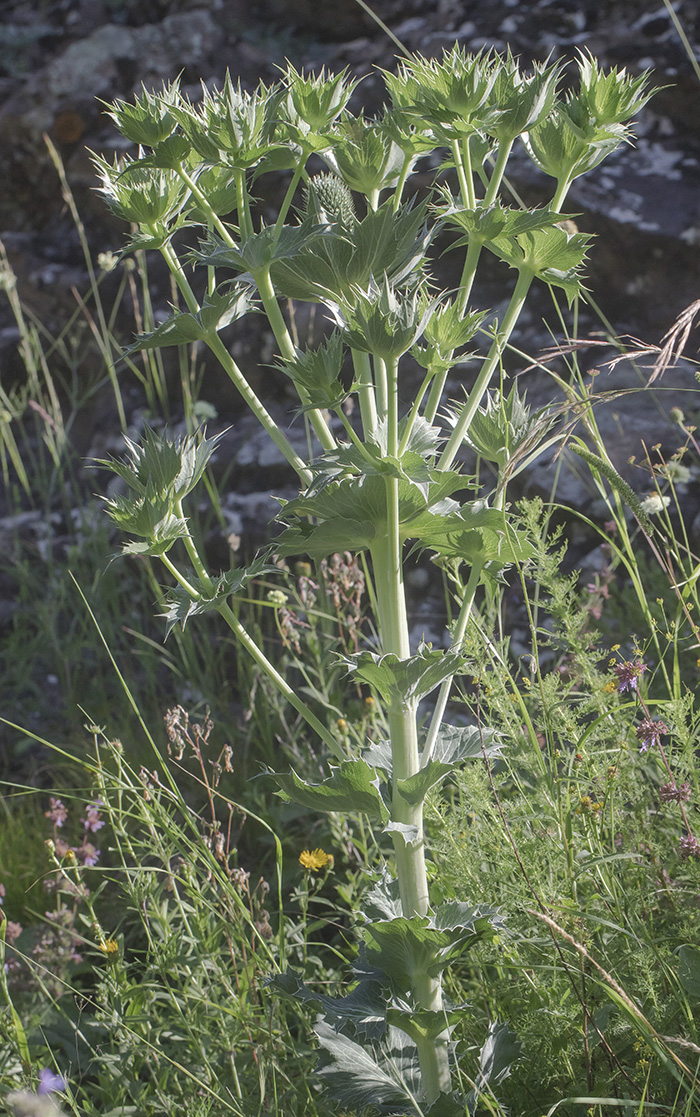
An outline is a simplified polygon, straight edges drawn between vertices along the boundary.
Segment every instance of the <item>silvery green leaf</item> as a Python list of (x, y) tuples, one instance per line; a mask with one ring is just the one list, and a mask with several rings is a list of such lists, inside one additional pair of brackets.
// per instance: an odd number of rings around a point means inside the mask
[(390, 1028), (383, 1042), (364, 1048), (323, 1021), (314, 1028), (324, 1053), (324, 1061), (318, 1072), (331, 1096), (342, 1106), (361, 1111), (370, 1108), (382, 1114), (409, 1114), (420, 1117), (420, 1110), (415, 1099), (421, 1095), (420, 1074), (416, 1049), (411, 1040), (396, 1028)]
[(362, 977), (350, 994), (343, 997), (332, 997), (315, 991), (304, 984), (300, 973), (288, 968), (284, 973), (275, 974), (265, 982), (265, 987), (282, 996), (305, 1003), (311, 1003), (320, 1006), (326, 1022), (339, 1030), (350, 1030), (357, 1038), (373, 1040), (380, 1039), (386, 1031), (386, 995), (379, 980), (372, 977)]
[(391, 199), (353, 225), (350, 233), (329, 235), (308, 246), (294, 259), (274, 262), (271, 271), (272, 282), (280, 294), (305, 301), (351, 304), (354, 289), (367, 290), (373, 278), (386, 276), (393, 285), (401, 284), (408, 276), (416, 276), (420, 273), (431, 236), (427, 226), (427, 205), (408, 204), (395, 211)]
[(522, 1056), (522, 1049), (517, 1037), (505, 1023), (492, 1022), (487, 1038), (480, 1052), (479, 1069), (474, 1090), (470, 1091), (467, 1100), (470, 1113), (474, 1113), (481, 1093), (487, 1088), (492, 1089), (509, 1075), (513, 1065)]
[(213, 332), (217, 332), (245, 315), (253, 308), (250, 287), (243, 283), (236, 283), (226, 290), (222, 287), (216, 292), (206, 295), (199, 310), (195, 313), (177, 312), (154, 330), (137, 336), (133, 343), (125, 351), (126, 356), (138, 351), (196, 342), (204, 339)]
[(390, 777), (393, 764), (391, 742), (388, 740), (380, 740), (371, 744), (363, 753), (363, 758), (370, 766), (385, 771)]
[(178, 585), (170, 589), (163, 602), (165, 609), (160, 615), (166, 619), (166, 639), (175, 625), (180, 624), (184, 630), (189, 617), (217, 610), (232, 596), (236, 595), (253, 580), (263, 575), (277, 572), (277, 567), (267, 562), (265, 554), (260, 554), (248, 567), (231, 570), (212, 580), (212, 586), (206, 585), (194, 577), (189, 580), (198, 595), (194, 597), (183, 587)]
[(386, 974), (400, 991), (409, 991), (416, 976), (427, 974), (437, 976), (447, 965), (447, 956), (451, 943), (450, 934), (432, 926), (428, 917), (414, 916), (410, 919), (400, 916), (389, 921), (374, 922), (364, 926), (364, 936), (367, 946), (367, 956), (372, 965)]
[(401, 659), (393, 653), (379, 654), (366, 651), (347, 657), (342, 657), (342, 661), (355, 678), (375, 688), (386, 702), (397, 701), (419, 701), (439, 685), (444, 679), (453, 675), (463, 663), (463, 658), (459, 653), (431, 650), (424, 646), (417, 654), (406, 659)]
[(389, 921), (402, 915), (399, 881), (390, 874), (385, 863), (383, 864), (372, 885), (363, 896), (361, 915), (367, 922)]
[(333, 773), (331, 777), (319, 784), (311, 784), (299, 778), (293, 770), (288, 774), (270, 773), (280, 789), (282, 797), (314, 810), (329, 812), (363, 812), (371, 818), (384, 822), (388, 821), (389, 813), (382, 797), (377, 774), (364, 760), (356, 759), (342, 762), (339, 767), (332, 769)]
[(398, 834), (402, 839), (405, 847), (417, 845), (422, 841), (422, 835), (417, 825), (389, 821), (385, 826), (383, 832), (391, 835)]
[(297, 257), (314, 241), (328, 233), (328, 227), (309, 220), (295, 226), (284, 225), (279, 231), (274, 225), (265, 226), (257, 233), (252, 234), (238, 245), (230, 246), (213, 233), (202, 241), (199, 250), (194, 250), (191, 254), (196, 263), (216, 267), (228, 267), (241, 272), (255, 273), (268, 268), (274, 261)]
[(457, 933), (453, 940), (462, 943), (466, 936), (475, 941), (485, 935), (492, 936), (505, 928), (505, 920), (498, 910), (487, 905), (479, 905), (473, 906), (460, 901), (449, 901), (440, 905), (435, 911), (432, 922), (437, 929)]
[(436, 740), (433, 754), (434, 760), (454, 766), (467, 759), (496, 758), (503, 749), (503, 742), (496, 730), (474, 726), (461, 726), (442, 725)]

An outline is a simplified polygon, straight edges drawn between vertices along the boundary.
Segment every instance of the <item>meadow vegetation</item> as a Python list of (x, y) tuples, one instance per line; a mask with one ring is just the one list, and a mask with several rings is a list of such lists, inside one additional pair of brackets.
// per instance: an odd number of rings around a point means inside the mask
[[(650, 449), (639, 494), (618, 474), (596, 423), (595, 397), (575, 343), (589, 237), (579, 232), (565, 208), (569, 187), (633, 137), (633, 120), (654, 91), (651, 76), (604, 70), (590, 57), (524, 70), (511, 55), (453, 49), (436, 61), (411, 56), (386, 76), (388, 111), (374, 120), (350, 112), (354, 84), (347, 74), (303, 75), (289, 65), (275, 85), (245, 92), (230, 79), (192, 104), (175, 83), (109, 108), (134, 154), (96, 162), (105, 201), (132, 229), (124, 255), (95, 263), (74, 209), (90, 268), (90, 338), (76, 345), (77, 319), (51, 338), (20, 304), (6, 257), (1, 278), (19, 328), (25, 380), (2, 397), (0, 464), (14, 507), (27, 513), (35, 562), (18, 538), (12, 563), (21, 609), (7, 652), (7, 685), (19, 711), (3, 719), (8, 743), (0, 834), (0, 1088), (9, 1113), (94, 1116), (352, 1113), (470, 1115), (692, 1114), (698, 1111), (700, 959), (697, 721), (699, 559), (683, 515), (684, 488), (700, 468), (696, 431), (679, 409), (667, 417), (678, 443), (668, 460)], [(226, 422), (200, 397), (202, 361), (232, 382), (289, 467), (299, 493), (281, 506), (273, 542), (256, 555), (230, 545), (222, 570), (223, 494), (236, 478), (214, 470)], [(533, 284), (550, 289), (561, 354), (550, 375), (565, 404), (531, 410), (508, 342)], [(307, 436), (305, 453), (273, 417), (234, 359), (229, 340), (262, 313)], [(515, 480), (541, 454), (565, 444), (579, 457), (596, 498), (595, 512), (510, 496)], [(94, 394), (110, 390), (126, 447), (97, 461), (88, 481), (71, 447), (71, 426)], [(441, 647), (413, 638), (407, 575), (419, 565), (441, 589), (447, 634)], [(520, 143), (551, 185), (549, 204), (527, 208), (507, 185), (508, 158)], [(506, 308), (499, 320), (471, 300), (478, 269), (491, 256), (501, 265)], [(566, 524), (584, 524), (598, 565), (583, 577), (567, 561)], [(149, 261), (161, 258), (173, 282), (168, 319), (155, 316), (149, 295)], [(691, 310), (655, 355), (657, 377), (687, 342)], [(323, 336), (300, 336), (293, 308), (310, 304), (326, 315)], [(123, 391), (128, 377), (140, 383), (147, 421), (130, 425)], [(439, 253), (460, 252), (460, 285), (441, 289)], [(286, 177), (276, 214), (258, 199), (266, 174)], [(62, 693), (61, 733), (45, 739), (55, 687)], [(131, 344), (118, 331), (126, 299), (139, 311)], [(527, 647), (515, 646), (512, 618), (526, 619)], [(103, 298), (104, 277), (118, 273), (111, 306)]]

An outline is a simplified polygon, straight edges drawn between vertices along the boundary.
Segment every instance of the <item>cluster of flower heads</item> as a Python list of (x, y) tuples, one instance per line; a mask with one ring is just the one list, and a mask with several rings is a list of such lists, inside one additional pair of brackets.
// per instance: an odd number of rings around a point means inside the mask
[(96, 865), (100, 852), (93, 842), (89, 840), (89, 835), (96, 835), (105, 824), (100, 817), (100, 811), (103, 805), (100, 799), (86, 805), (85, 817), (80, 819), (83, 826), (83, 834), (81, 844), (77, 846), (72, 846), (57, 833), (63, 827), (68, 815), (68, 810), (60, 798), (50, 796), (50, 809), (45, 811), (45, 815), (54, 825), (54, 850), (58, 858), (61, 859), (72, 853), (79, 864), (89, 867)]
[[(77, 928), (77, 908), (74, 902), (68, 905), (59, 901), (58, 908), (44, 912), (44, 925), (34, 928), (24, 951), (25, 955), (40, 961), (46, 975), (54, 975), (45, 979), (53, 991), (61, 992), (60, 978), (68, 966), (83, 961), (80, 949), (82, 937)], [(53, 825), (53, 837), (46, 842), (50, 854), (65, 865), (88, 867), (95, 866), (101, 853), (91, 839), (106, 825), (100, 816), (103, 803), (99, 800), (89, 802), (80, 821), (82, 825), (82, 839), (79, 845), (71, 845), (60, 833), (68, 819), (69, 811), (61, 799), (51, 796), (49, 809), (44, 812), (46, 817)], [(89, 890), (83, 880), (73, 880), (64, 872), (46, 877), (43, 886), (45, 893), (77, 901), (89, 897)], [(29, 987), (34, 983), (30, 972), (13, 951), (5, 962), (5, 971), (15, 984)], [(6, 919), (5, 940), (11, 947), (25, 930), (21, 923)], [(5, 887), (0, 882), (0, 909), (6, 894)], [(51, 984), (54, 976), (56, 980), (55, 987)]]
[(611, 661), (619, 693), (627, 691), (633, 692), (642, 711), (643, 716), (635, 731), (636, 738), (640, 743), (639, 753), (647, 752), (651, 748), (657, 747), (670, 780), (659, 789), (659, 798), (662, 803), (678, 803), (687, 832), (679, 841), (679, 851), (681, 860), (685, 861), (692, 857), (700, 859), (700, 842), (692, 833), (689, 821), (683, 805), (691, 799), (691, 789), (688, 781), (677, 787), (662, 744), (662, 737), (669, 733), (669, 728), (663, 721), (653, 719), (639, 688), (639, 679), (648, 668), (638, 654), (633, 661), (629, 660), (616, 663)]

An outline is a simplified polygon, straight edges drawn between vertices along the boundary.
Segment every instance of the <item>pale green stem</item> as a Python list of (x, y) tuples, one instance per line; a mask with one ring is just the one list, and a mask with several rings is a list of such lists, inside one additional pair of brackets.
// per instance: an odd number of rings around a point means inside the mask
[[(186, 550), (198, 579), (207, 592), (213, 592), (214, 586), (208, 572), (205, 567), (192, 537), (188, 534), (183, 539)], [(182, 519), (186, 519), (181, 499), (176, 501), (176, 509), (179, 515)]]
[(382, 421), (386, 419), (388, 406), (388, 386), (385, 362), (381, 358), (374, 356), (373, 361), (375, 374), (374, 379), (376, 394), (377, 414), (378, 420)]
[[(250, 386), (216, 332), (206, 335), (205, 341), (237, 388), (251, 410), (285, 458), (298, 474), (302, 483), (309, 485), (312, 475), (307, 466), (294, 449), (286, 436), (279, 427)], [(167, 243), (161, 248), (161, 252), (182, 294), (189, 311), (195, 315), (200, 307), (181, 266), (180, 261), (171, 244)]]
[(557, 181), (557, 188), (550, 204), (553, 211), (558, 212), (574, 179), (567, 175)]
[[(401, 833), (392, 833), (403, 914), (406, 918), (426, 915), (429, 909), (429, 898), (423, 828), (423, 803), (411, 804), (400, 794), (398, 783), (419, 771), (417, 701), (394, 698), (389, 704), (388, 715), (393, 762), (392, 821), (415, 829), (415, 839), (407, 843)], [(387, 529), (371, 548), (382, 650), (404, 659), (411, 655), (404, 587), (398, 477), (386, 477)], [(449, 1092), (451, 1084), (446, 1034), (418, 1044), (423, 1091), (428, 1102), (435, 1100), (441, 1092)], [(391, 360), (386, 367), (388, 382), (388, 454), (395, 457), (398, 447), (398, 360)], [(412, 986), (416, 1002), (423, 1008), (436, 1012), (442, 1011), (442, 994), (440, 980), (424, 973), (413, 975)]]
[(365, 438), (377, 428), (377, 409), (369, 354), (352, 348), (351, 352), (357, 387), (357, 391), (363, 428), (363, 433)]
[(413, 161), (413, 154), (409, 152), (404, 154), (404, 162), (395, 189), (393, 204), (393, 209), (396, 214), (401, 203), (403, 192)]
[(497, 334), (466, 402), (459, 413), (459, 417), (439, 462), (439, 469), (449, 469), (463, 441), (465, 435), (488, 387), (522, 309), (533, 279), (532, 272), (523, 270), (519, 274), (513, 294), (502, 324)]
[[(343, 760), (347, 759), (331, 732), (320, 721), (303, 700), (297, 695), (264, 654), (235, 615), (228, 602), (224, 602), (216, 608), (254, 661), (275, 684), (278, 690), (325, 743), (336, 759)], [(202, 596), (180, 572), (167, 555), (158, 556), (178, 583), (194, 601), (202, 601)]]
[[(389, 456), (398, 457), (399, 447), (398, 424), (399, 420), (398, 393), (398, 358), (390, 358), (385, 363), (387, 390), (388, 394), (387, 401), (387, 425), (388, 429), (387, 450)], [(397, 533), (398, 531), (398, 519), (397, 521)], [(400, 564), (400, 552), (398, 558)]]
[(457, 297), (457, 301), (462, 314), (466, 311), (478, 265), (483, 245), (483, 241), (473, 234), (469, 240)]
[(275, 224), (275, 242), (278, 240), (281, 230), (290, 207), (299, 182), (302, 176), (303, 170), (303, 162), (296, 167), (296, 168), (282, 204)]
[[(265, 267), (252, 272), (270, 325), (283, 357), (292, 361), (296, 355), (296, 349), (288, 330), (278, 303), (276, 294), (271, 281), (269, 267)], [(334, 451), (337, 447), (336, 440), (331, 432), (323, 415), (317, 408), (308, 413), (309, 420), (322, 447), (327, 451)], [(309, 405), (309, 395), (297, 385), (297, 389), (302, 404)]]
[(498, 152), (495, 165), (485, 195), (483, 205), (487, 206), (491, 205), (495, 200), (503, 178), (508, 160), (514, 143), (514, 138), (509, 141), (501, 142), (498, 148)]
[(218, 360), (243, 397), (251, 410), (282, 454), (298, 475), (302, 484), (308, 486), (312, 479), (312, 474), (307, 465), (294, 449), (289, 440), (254, 392), (217, 334), (207, 335), (206, 343)]
[[(468, 581), (465, 589), (460, 611), (453, 635), (453, 646), (458, 650), (463, 640), (471, 614), (474, 599), (483, 567), (483, 563), (475, 563), (472, 567)], [(431, 760), (439, 731), (442, 725), (444, 714), (451, 690), (453, 679), (449, 678), (444, 680), (441, 686), (428, 733), (421, 756), (421, 767), (425, 767)]]
[(241, 240), (244, 241), (253, 234), (253, 228), (245, 179), (245, 170), (238, 169), (236, 173), (237, 201), (237, 205)]
[(229, 231), (219, 217), (212, 208), (206, 196), (189, 173), (180, 164), (175, 167), (176, 172), (187, 185), (191, 193), (207, 216), (209, 221), (216, 229), (222, 239), (229, 247), (233, 247), (235, 243)]
[(218, 607), (218, 611), (254, 661), (274, 683), (278, 690), (300, 715), (311, 729), (315, 731), (335, 758), (344, 762), (347, 758), (328, 728), (324, 726), (308, 706), (290, 686), (265, 655), (238, 619), (228, 602)]
[(372, 212), (376, 212), (379, 204), (380, 194), (380, 189), (373, 189), (367, 197), (368, 207)]
[(351, 441), (357, 448), (368, 463), (373, 463), (374, 460), (353, 428), (348, 418), (345, 414), (341, 406), (335, 409), (337, 415), (341, 421), (346, 432)]
[(433, 424), (438, 408), (442, 401), (443, 392), (449, 371), (449, 366), (436, 374), (433, 381), (424, 413), (424, 417), (428, 423)]
[(476, 205), (468, 139), (464, 146), (464, 154), (468, 162), (468, 168), (465, 167), (463, 152), (459, 139), (453, 139), (450, 144), (459, 181), (463, 205), (468, 209), (474, 209)]
[(161, 554), (159, 557), (162, 563), (180, 585), (195, 602), (201, 600), (202, 596), (182, 574), (169, 558), (167, 554)]
[(178, 256), (174, 250), (169, 240), (159, 249), (184, 299), (186, 305), (190, 313), (195, 314), (200, 310), (200, 306), (185, 274)]
[(407, 446), (426, 391), (434, 376), (432, 372), (428, 371), (423, 380), (406, 421), (405, 427), (398, 450), (398, 456), (401, 457)]

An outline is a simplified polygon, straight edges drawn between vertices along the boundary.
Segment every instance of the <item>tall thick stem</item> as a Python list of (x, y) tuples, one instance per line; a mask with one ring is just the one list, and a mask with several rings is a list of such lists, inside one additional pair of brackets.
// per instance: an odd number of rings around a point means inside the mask
[[(423, 822), (423, 803), (409, 803), (400, 792), (400, 783), (418, 772), (420, 766), (418, 744), (417, 701), (395, 697), (389, 704), (388, 715), (393, 761), (392, 820), (404, 829), (392, 833), (403, 917), (425, 916), (429, 909), (429, 896), (425, 857)], [(386, 531), (373, 545), (372, 554), (382, 650), (404, 659), (410, 657), (410, 644), (404, 587), (398, 477), (386, 477)], [(447, 1037), (443, 1034), (435, 1038), (426, 1039), (418, 1045), (423, 1089), (427, 1101), (431, 1102), (442, 1092), (450, 1092), (450, 1077)], [(391, 457), (398, 452), (398, 362), (388, 360), (386, 369), (388, 383), (387, 450)], [(422, 1008), (437, 1012), (442, 1010), (441, 981), (425, 972), (414, 976), (411, 989), (416, 1002)]]

